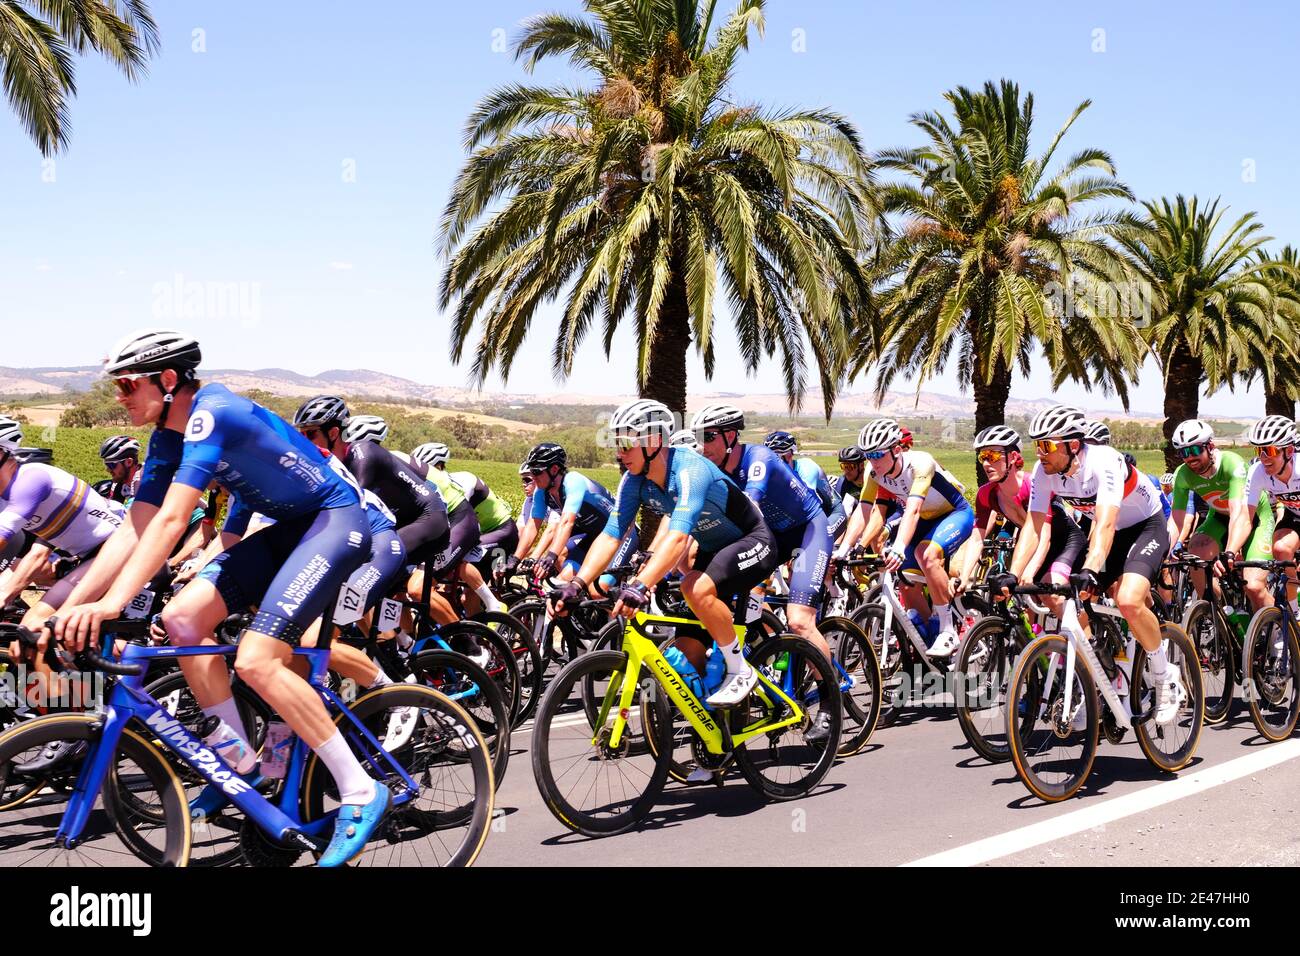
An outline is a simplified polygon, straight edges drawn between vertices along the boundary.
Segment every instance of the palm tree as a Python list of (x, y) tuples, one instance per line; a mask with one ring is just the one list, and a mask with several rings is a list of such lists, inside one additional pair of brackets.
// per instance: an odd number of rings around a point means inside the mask
[(494, 367), (506, 378), (540, 304), (564, 297), (552, 358), (557, 379), (571, 375), (576, 350), (600, 312), (606, 356), (620, 321), (632, 320), (638, 344), (636, 379), (640, 394), (685, 409), (687, 349), (693, 342), (711, 377), (715, 359), (714, 304), (725, 295), (737, 333), (739, 351), (750, 371), (779, 351), (791, 406), (798, 407), (806, 387), (812, 352), (829, 416), (848, 351), (848, 329), (862, 326), (871, 286), (858, 261), (873, 215), (867, 164), (858, 133), (844, 117), (826, 110), (780, 111), (733, 104), (728, 88), (738, 56), (764, 24), (762, 0), (744, 0), (711, 39), (715, 0), (586, 0), (587, 18), (547, 14), (528, 21), (514, 51), (528, 70), (548, 56), (562, 55), (595, 80), (587, 89), (511, 85), (489, 93), (466, 123), (467, 160), (457, 178), (442, 219), (439, 242), (449, 262), (441, 283), (440, 306), (453, 307), (452, 356), (458, 361), (477, 326), (473, 377), (480, 383)]
[[(1152, 289), (1153, 315), (1144, 335), (1163, 372), (1165, 387), (1165, 438), (1182, 420), (1198, 417), (1200, 390), (1203, 384), (1208, 395), (1252, 369), (1261, 360), (1266, 381), (1271, 381), (1271, 342), (1275, 333), (1275, 305), (1260, 252), (1271, 237), (1261, 235), (1262, 226), (1249, 211), (1224, 231), (1218, 232), (1225, 210), (1219, 210), (1217, 199), (1202, 211), (1196, 196), (1188, 200), (1180, 194), (1172, 204), (1166, 199), (1144, 202), (1148, 221), (1142, 229), (1118, 229), (1116, 239), (1129, 256), (1132, 267)], [(1166, 458), (1171, 467), (1177, 463), (1167, 442)]]
[(1276, 256), (1259, 254), (1256, 261), (1265, 268), (1264, 275), (1274, 296), (1274, 335), (1264, 353), (1255, 357), (1246, 375), (1246, 381), (1252, 381), (1257, 368), (1263, 381), (1265, 392), (1265, 414), (1295, 418), (1296, 401), (1300, 394), (1300, 252), (1287, 244)]
[(158, 30), (144, 0), (0, 0), (0, 81), (12, 107), (43, 154), (48, 156), (67, 146), (69, 129), (68, 101), (76, 92), (73, 55), (91, 50), (101, 54), (133, 82), (144, 73), (148, 57), (159, 49)]
[[(1116, 392), (1127, 405), (1126, 381), (1140, 365), (1142, 348), (1139, 332), (1111, 293), (1125, 291), (1125, 262), (1107, 242), (1107, 230), (1130, 219), (1121, 213), (1085, 212), (1097, 201), (1132, 198), (1106, 153), (1094, 147), (1078, 151), (1053, 172), (1048, 169), (1059, 143), (1090, 102), (1081, 102), (1040, 155), (1030, 155), (1033, 94), (1021, 98), (1017, 84), (1004, 80), (976, 92), (960, 87), (946, 94), (955, 121), (935, 113), (914, 114), (910, 121), (930, 139), (926, 147), (888, 150), (874, 157), (879, 168), (903, 172), (903, 180), (880, 186), (882, 207), (903, 219), (898, 236), (881, 254), (886, 351), (879, 363), (876, 390), (881, 398), (897, 374), (916, 377), (917, 387), (944, 368), (956, 349), (961, 379), (974, 389), (976, 429), (1003, 422), (1015, 367), (1027, 375), (1036, 346), (1042, 349), (1058, 384), (1068, 378)], [(865, 350), (853, 365), (855, 374), (870, 365), (874, 357)]]

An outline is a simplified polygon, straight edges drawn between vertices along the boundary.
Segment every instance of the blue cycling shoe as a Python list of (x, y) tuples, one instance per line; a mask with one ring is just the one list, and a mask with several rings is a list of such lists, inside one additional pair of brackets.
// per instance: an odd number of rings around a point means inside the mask
[(317, 862), (319, 867), (337, 867), (345, 864), (359, 855), (388, 810), (391, 802), (391, 793), (385, 785), (375, 781), (375, 796), (365, 805), (344, 804), (340, 808), (331, 842)]
[[(195, 821), (214, 816), (223, 808), (230, 803), (230, 799), (219, 786), (210, 783), (189, 804), (190, 820)], [(255, 789), (263, 783), (265, 778), (254, 769), (250, 773), (238, 776)]]

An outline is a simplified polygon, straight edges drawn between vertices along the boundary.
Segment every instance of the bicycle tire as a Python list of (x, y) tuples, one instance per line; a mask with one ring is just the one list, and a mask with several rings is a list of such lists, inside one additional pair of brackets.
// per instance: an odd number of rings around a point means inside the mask
[[(420, 865), (419, 850), (406, 851), (410, 844), (423, 837), (436, 859), (439, 867), (462, 867), (472, 865), (486, 841), (492, 818), (495, 789), (487, 746), (470, 715), (451, 699), (426, 686), (404, 684), (391, 684), (370, 691), (352, 703), (348, 710), (383, 743), (391, 711), (412, 706), (422, 711), (415, 733), (391, 754), (420, 788), (412, 801), (391, 810), (357, 860), (370, 865)], [(338, 803), (331, 774), (313, 750), (306, 764), (300, 798), (300, 810), (305, 821), (317, 819), (327, 811), (326, 802)], [(383, 764), (383, 756), (365, 741), (342, 712), (335, 717), (335, 723), (364, 767)], [(403, 784), (400, 777), (391, 773), (384, 779), (396, 797)], [(442, 797), (465, 801), (455, 806), (436, 806)], [(460, 831), (451, 848), (441, 834)], [(422, 798), (429, 804), (423, 807), (417, 805)]]
[[(1056, 635), (1041, 635), (1028, 643), (1018, 656), (1008, 685), (1007, 736), (1011, 758), (1019, 778), (1032, 795), (1046, 802), (1058, 802), (1073, 796), (1086, 782), (1096, 757), (1100, 719), (1097, 693), (1091, 676), (1081, 658), (1076, 657), (1071, 700), (1080, 694), (1087, 714), (1083, 730), (1070, 729), (1067, 736), (1061, 736), (1050, 719), (1040, 729), (1040, 704), (1050, 716), (1054, 704), (1059, 709), (1062, 700), (1066, 639)], [(1077, 759), (1067, 760), (1060, 754), (1055, 762), (1043, 758), (1045, 748), (1052, 745), (1052, 738), (1063, 740), (1078, 738), (1077, 744), (1082, 748)], [(1052, 772), (1058, 766), (1061, 778), (1048, 779), (1045, 775)], [(1054, 669), (1048, 662), (1051, 655), (1058, 655), (1059, 661)]]
[(881, 680), (879, 664), (872, 643), (863, 630), (846, 617), (827, 617), (818, 622), (818, 628), (831, 648), (834, 658), (853, 680), (853, 686), (842, 691), (842, 717), (841, 740), (837, 756), (848, 757), (860, 753), (866, 746), (879, 720), (881, 705)]
[[(881, 678), (881, 701), (877, 727), (889, 727), (899, 715), (906, 700), (905, 692), (908, 688), (909, 675), (915, 662), (911, 641), (903, 630), (897, 616), (892, 620), (888, 642), (888, 656), (881, 653), (885, 645), (884, 628), (884, 608), (880, 603), (862, 605), (850, 619), (867, 636), (876, 656)], [(887, 661), (883, 667), (879, 663), (882, 657)]]
[[(618, 751), (608, 747), (609, 722), (594, 730), (585, 714), (577, 721), (565, 710), (575, 692), (590, 694), (581, 685), (612, 684), (616, 694), (626, 676), (628, 655), (620, 651), (590, 651), (564, 667), (549, 685), (541, 703), (534, 726), (531, 757), (535, 783), (549, 811), (568, 829), (593, 837), (613, 835), (633, 828), (649, 813), (667, 780), (671, 753), (668, 737), (668, 703), (652, 677), (642, 691), (653, 707), (659, 708), (655, 726), (641, 732), (659, 732), (658, 745), (636, 754), (625, 736)], [(592, 795), (597, 802), (602, 799), (599, 775), (606, 773), (604, 792), (609, 801), (604, 805), (576, 806), (572, 800)], [(561, 782), (578, 767), (582, 769), (567, 791), (561, 788)], [(597, 778), (584, 790), (583, 784), (589, 772)], [(612, 768), (620, 774), (617, 782), (608, 774)], [(613, 707), (607, 720), (612, 721), (617, 712)], [(619, 800), (614, 799), (615, 783), (619, 789)], [(639, 714), (639, 709), (632, 708), (629, 715)]]
[[(802, 797), (820, 784), (836, 760), (842, 723), (842, 696), (834, 667), (816, 645), (792, 633), (764, 642), (752, 651), (749, 660), (752, 667), (762, 670), (780, 686), (778, 659), (785, 656), (785, 672), (793, 677), (795, 700), (805, 708), (804, 722), (754, 738), (735, 750), (735, 763), (750, 785), (769, 799), (781, 801)], [(757, 708), (763, 720), (780, 719), (787, 707), (777, 699), (764, 692), (761, 681), (744, 704), (751, 713)], [(805, 734), (813, 719), (813, 706), (830, 717), (830, 732), (825, 744), (807, 742)], [(775, 779), (770, 774), (787, 779)]]
[[(191, 836), (189, 809), (181, 783), (170, 764), (149, 741), (129, 727), (124, 730), (118, 744), (119, 757), (106, 779), (101, 794), (108, 826), (96, 828), (93, 812), (78, 844), (71, 849), (52, 845), (63, 816), (44, 802), (34, 802), (5, 815), (7, 852), (13, 853), (19, 839), (25, 842), (32, 855), (12, 865), (106, 865), (88, 854), (125, 854), (155, 866), (186, 866), (190, 860)], [(58, 740), (96, 742), (102, 730), (103, 716), (81, 713), (63, 713), (30, 720), (0, 735), (0, 762), (9, 762)], [(122, 805), (110, 798), (130, 783), (136, 787), (132, 792), (138, 795), (151, 787), (157, 798), (156, 809), (146, 816), (126, 817)], [(110, 832), (126, 849), (116, 849), (109, 841)], [(124, 761), (134, 764), (138, 772), (129, 774)], [(160, 840), (159, 846), (149, 842), (146, 831)], [(121, 865), (114, 858), (109, 865)]]
[(499, 687), (483, 668), (459, 653), (439, 648), (427, 648), (410, 659), (411, 671), (422, 685), (431, 687), (459, 704), (474, 720), (492, 756), (494, 784), (499, 788), (507, 770), (510, 751), (511, 719)]
[(979, 756), (992, 763), (1001, 763), (1012, 759), (1006, 733), (1006, 706), (1010, 675), (1019, 650), (1015, 625), (999, 617), (986, 617), (972, 625), (960, 647), (955, 673), (962, 678), (955, 694), (955, 708), (959, 725), (967, 741)]
[[(1260, 735), (1272, 742), (1283, 740), (1294, 732), (1300, 712), (1300, 683), (1297, 679), (1297, 663), (1300, 653), (1294, 631), (1288, 626), (1280, 609), (1275, 606), (1261, 608), (1250, 620), (1243, 646), (1243, 693), (1253, 721)], [(1274, 668), (1269, 659), (1273, 640), (1272, 633), (1277, 626), (1285, 629), (1284, 657), (1290, 660), (1281, 681), (1268, 673)]]
[[(1163, 771), (1174, 772), (1186, 766), (1195, 754), (1204, 721), (1204, 700), (1198, 652), (1191, 640), (1178, 624), (1164, 621), (1161, 625), (1162, 640), (1168, 642), (1167, 655), (1169, 667), (1178, 667), (1188, 699), (1175, 720), (1166, 725), (1157, 725), (1154, 719), (1136, 723), (1134, 729), (1140, 747), (1150, 763)], [(1141, 705), (1154, 693), (1146, 667), (1148, 652), (1136, 642), (1132, 664), (1132, 688), (1130, 692), (1130, 706)], [(1179, 734), (1178, 730), (1185, 727), (1185, 734)], [(1177, 745), (1171, 748), (1167, 744), (1172, 741)]]
[(515, 725), (523, 723), (535, 712), (543, 687), (545, 670), (538, 647), (529, 627), (512, 613), (483, 611), (471, 619), (486, 625), (505, 638), (514, 656), (520, 679), (520, 703), (515, 719)]
[(1192, 601), (1183, 616), (1181, 627), (1192, 640), (1196, 648), (1201, 667), (1204, 698), (1204, 723), (1213, 725), (1225, 721), (1231, 709), (1235, 682), (1234, 643), (1228, 631), (1230, 626), (1219, 611), (1205, 600)]
[(467, 654), (475, 640), (489, 649), (489, 665), (485, 668), (499, 687), (510, 708), (512, 728), (520, 723), (519, 712), (522, 696), (521, 681), (516, 660), (507, 640), (485, 625), (471, 620), (462, 620), (438, 627), (438, 634), (455, 652)]

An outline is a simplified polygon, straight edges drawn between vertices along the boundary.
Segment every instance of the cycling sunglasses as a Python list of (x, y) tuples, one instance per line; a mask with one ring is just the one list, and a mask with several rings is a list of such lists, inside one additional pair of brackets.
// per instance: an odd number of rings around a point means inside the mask
[(1284, 446), (1270, 445), (1257, 448), (1257, 457), (1262, 458), (1273, 458), (1284, 454), (1291, 446)]
[(724, 434), (720, 431), (712, 430), (702, 432), (701, 437), (701, 443), (708, 443), (716, 440)]
[(549, 470), (546, 468), (542, 468), (538, 469), (530, 469), (528, 474), (532, 477), (538, 476), (547, 472)]
[(1006, 456), (1004, 452), (996, 449), (989, 449), (980, 452), (977, 457), (978, 461), (985, 464), (998, 462)]
[(1057, 451), (1065, 449), (1065, 442), (1051, 439), (1035, 440), (1036, 449), (1043, 454), (1051, 454)]
[(1209, 446), (1202, 444), (1198, 444), (1176, 449), (1178, 456), (1184, 459), (1197, 457), (1208, 450)]
[(110, 377), (121, 397), (128, 397), (139, 388), (141, 379), (147, 380), (153, 378), (156, 373), (128, 373)]
[(864, 452), (864, 457), (871, 461), (876, 461), (881, 459), (891, 451), (887, 449), (888, 450)]

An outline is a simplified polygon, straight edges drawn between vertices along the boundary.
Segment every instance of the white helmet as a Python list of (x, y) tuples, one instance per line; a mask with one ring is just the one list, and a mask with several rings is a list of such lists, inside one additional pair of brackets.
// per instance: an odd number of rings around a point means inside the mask
[(411, 453), (411, 458), (429, 467), (433, 467), (439, 464), (445, 465), (448, 461), (450, 456), (450, 450), (445, 444), (437, 442), (429, 442), (417, 446)]
[(712, 404), (696, 412), (692, 418), (689, 427), (689, 431), (698, 432), (708, 429), (741, 431), (745, 428), (745, 422), (744, 413), (736, 406), (725, 404)]
[(1162, 486), (1170, 486), (1174, 485), (1175, 477), (1173, 473), (1168, 472), (1161, 475), (1160, 482)]
[(16, 451), (21, 445), (23, 440), (22, 427), (19, 422), (7, 417), (0, 416), (0, 449), (11, 453)]
[(1021, 438), (1016, 430), (1003, 424), (989, 426), (979, 432), (973, 440), (973, 448), (977, 451), (986, 447), (1004, 447), (1016, 449), (1020, 448)]
[(195, 339), (183, 333), (172, 330), (156, 329), (148, 329), (135, 332), (116, 343), (104, 361), (104, 372), (109, 375), (131, 372), (160, 372), (169, 369), (179, 372), (184, 380), (190, 378), (201, 361), (200, 347)]
[(1206, 422), (1199, 419), (1190, 419), (1179, 424), (1175, 429), (1172, 435), (1171, 442), (1175, 448), (1184, 448), (1196, 445), (1203, 445), (1211, 442), (1214, 438), (1213, 428)]
[(858, 446), (865, 452), (882, 451), (891, 449), (902, 441), (902, 431), (898, 422), (892, 419), (878, 419), (867, 423), (860, 431), (858, 438)]
[(636, 438), (643, 438), (653, 434), (659, 434), (666, 441), (674, 429), (674, 416), (670, 409), (662, 403), (651, 399), (638, 399), (620, 406), (610, 417), (609, 428), (616, 435), (624, 435)]
[(344, 443), (349, 444), (366, 441), (373, 441), (381, 443), (387, 438), (389, 431), (387, 423), (381, 417), (373, 415), (357, 415), (349, 418), (345, 424), (341, 438)]
[(1110, 445), (1111, 441), (1110, 429), (1104, 422), (1096, 420), (1090, 420), (1085, 423), (1084, 439), (1087, 443), (1097, 445)]
[(1082, 410), (1074, 406), (1061, 404), (1051, 406), (1034, 417), (1028, 429), (1030, 440), (1051, 439), (1081, 439), (1085, 433), (1087, 420)]
[(669, 442), (670, 447), (679, 448), (687, 448), (699, 452), (700, 446), (696, 438), (695, 432), (689, 429), (685, 429), (677, 432), (672, 435)]
[(1280, 446), (1289, 446), (1297, 444), (1296, 424), (1291, 419), (1278, 415), (1271, 415), (1255, 422), (1247, 432), (1247, 441), (1252, 445), (1260, 447), (1273, 445)]

